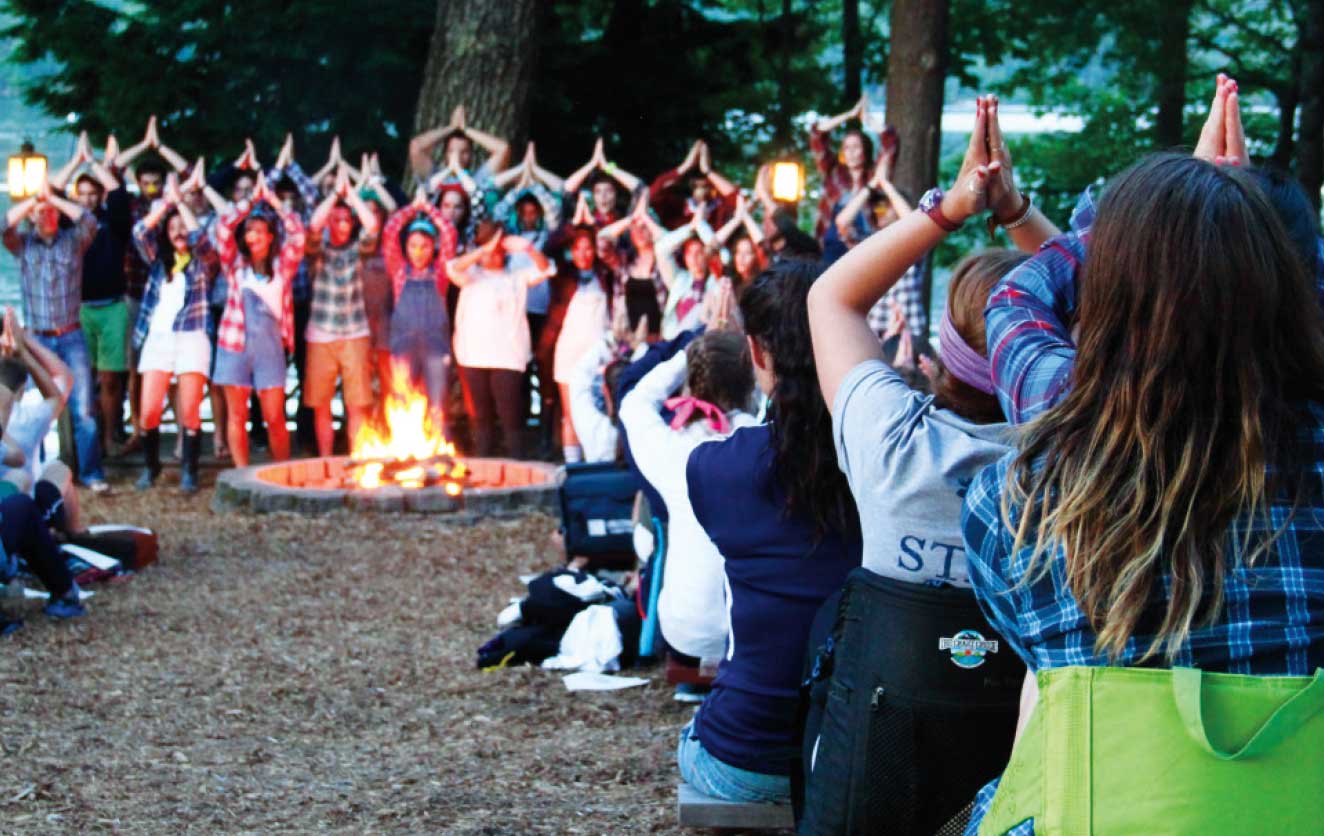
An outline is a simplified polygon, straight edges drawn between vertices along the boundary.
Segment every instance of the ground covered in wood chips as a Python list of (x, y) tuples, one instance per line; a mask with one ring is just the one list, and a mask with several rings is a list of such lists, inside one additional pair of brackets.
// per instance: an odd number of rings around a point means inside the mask
[(437, 832), (461, 834), (674, 833), (675, 738), (691, 710), (674, 702), (658, 668), (644, 688), (609, 694), (570, 694), (557, 674), (529, 668), (483, 673), (474, 668), (474, 650), (495, 632), (495, 615), (521, 588), (517, 576), (549, 567), (551, 518), (536, 515), (463, 527), (418, 515), (217, 515), (208, 510), (209, 490), (192, 499), (163, 487), (143, 496), (118, 479), (115, 496), (83, 498), (89, 522), (128, 522), (154, 527), (161, 535), (162, 561), (124, 583), (97, 586), (86, 617), (69, 623), (51, 622), (31, 601), (6, 605), (28, 621), (25, 628), (0, 643), (0, 832)]

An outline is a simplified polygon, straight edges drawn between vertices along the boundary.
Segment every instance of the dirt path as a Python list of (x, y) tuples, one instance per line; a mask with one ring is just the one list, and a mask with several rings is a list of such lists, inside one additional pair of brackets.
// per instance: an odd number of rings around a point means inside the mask
[(28, 626), (0, 645), (0, 830), (7, 832), (438, 832), (462, 834), (602, 834), (674, 832), (674, 739), (689, 712), (674, 702), (656, 670), (648, 687), (615, 694), (570, 695), (557, 675), (530, 668), (483, 674), (473, 668), (474, 649), (494, 632), (494, 615), (520, 588), (517, 575), (544, 568), (549, 518), (540, 516), (455, 528), (419, 516), (216, 516), (207, 510), (208, 494), (185, 500), (166, 488), (142, 497), (122, 488), (115, 497), (86, 500), (91, 520), (148, 524), (162, 533), (163, 561), (125, 584), (99, 588), (86, 617), (74, 623), (50, 623), (32, 603), (20, 607)]

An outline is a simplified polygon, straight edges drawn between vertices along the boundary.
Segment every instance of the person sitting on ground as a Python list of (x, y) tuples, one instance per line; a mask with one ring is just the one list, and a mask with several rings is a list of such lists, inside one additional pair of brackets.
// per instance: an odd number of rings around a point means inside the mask
[(376, 251), (379, 230), (376, 217), (352, 188), (346, 173), (341, 171), (331, 192), (312, 215), (307, 251), (313, 283), (312, 310), (305, 337), (309, 346), (303, 403), (313, 409), (319, 456), (331, 456), (334, 436), (331, 409), (337, 378), (341, 380), (348, 436), (352, 445), (375, 400), (372, 390), (372, 340), (364, 298), (363, 276), (365, 259)]
[[(659, 175), (649, 187), (649, 201), (657, 211), (662, 225), (670, 230), (687, 223), (700, 210), (712, 226), (724, 225), (733, 213), (738, 190), (730, 181), (712, 169), (709, 149), (705, 141), (697, 140), (680, 166)], [(686, 196), (680, 199), (679, 187), (683, 180), (688, 189)]]
[[(230, 450), (237, 467), (249, 465), (247, 426), (250, 394), (256, 389), (266, 427), (272, 458), (277, 461), (289, 459), (289, 434), (286, 426), (284, 392), (286, 375), (285, 351), (294, 349), (292, 284), (304, 256), (305, 229), (297, 213), (285, 207), (259, 174), (251, 199), (241, 201), (219, 219), (215, 230), (221, 264), (226, 274), (229, 291), (219, 330), (217, 359), (213, 381), (225, 388), (229, 423), (228, 436)], [(237, 239), (236, 231), (242, 228), (242, 239)], [(279, 227), (283, 239), (276, 239)]]
[[(555, 266), (523, 237), (502, 235), (501, 227), (493, 221), (480, 222), (474, 250), (449, 262), (446, 269), (451, 281), (461, 289), (456, 317), (455, 352), (473, 421), (475, 454), (488, 457), (495, 453), (494, 423), (499, 419), (507, 458), (523, 458), (522, 376), (533, 355), (526, 315), (526, 295), (529, 287), (547, 280), (556, 272)], [(529, 266), (519, 267), (510, 263), (510, 256), (519, 252), (528, 257)]]
[[(724, 598), (721, 554), (701, 526), (690, 503), (686, 467), (690, 453), (703, 441), (725, 437), (735, 430), (758, 422), (750, 412), (755, 380), (748, 345), (743, 337), (725, 330), (706, 333), (646, 374), (621, 401), (619, 415), (637, 471), (665, 503), (668, 514), (668, 547), (658, 605), (659, 624), (663, 638), (671, 648), (707, 667), (721, 658), (727, 649), (728, 621)], [(669, 422), (661, 413), (664, 407), (674, 412)]]
[[(771, 400), (767, 422), (739, 429), (723, 440), (701, 443), (690, 453), (685, 473), (689, 501), (698, 522), (719, 551), (726, 577), (730, 638), (710, 694), (681, 733), (677, 755), (682, 779), (703, 794), (734, 801), (785, 802), (790, 798), (790, 775), (795, 761), (801, 668), (811, 624), (819, 608), (862, 560), (859, 521), (847, 481), (838, 468), (832, 444), (832, 418), (818, 392), (805, 300), (819, 269), (812, 263), (789, 261), (763, 273), (739, 300), (758, 389)], [(726, 327), (729, 311), (719, 311), (711, 327)]]
[(173, 175), (169, 178), (163, 197), (134, 228), (134, 241), (144, 261), (150, 265), (149, 280), (132, 338), (139, 357), (138, 371), (142, 377), (142, 404), (140, 410), (143, 432), (144, 470), (137, 483), (139, 490), (151, 487), (161, 471), (159, 427), (163, 405), (173, 379), (178, 379), (179, 431), (184, 437), (180, 489), (188, 494), (198, 490), (201, 426), (200, 409), (211, 363), (211, 347), (207, 332), (207, 297), (209, 281), (219, 272), (220, 260), (208, 235), (202, 230)]
[[(1324, 332), (1316, 288), (1280, 218), (1244, 167), (1249, 164), (1235, 81), (1221, 76), (1193, 158), (1169, 153), (1149, 156), (1109, 181), (1091, 226), (1057, 238), (994, 288), (985, 314), (996, 391), (1011, 422), (1024, 427), (1017, 449), (980, 473), (966, 495), (962, 528), (976, 595), (1003, 637), (1028, 665), (1022, 724), (1039, 698), (1034, 671), (1068, 665), (1186, 667), (1257, 676), (1308, 676), (1324, 665), (1324, 632), (1316, 615), (1324, 602), (1316, 577), (1324, 575)], [(996, 789), (993, 783), (980, 793), (967, 833), (976, 833)], [(1031, 833), (1033, 819), (1010, 832)]]

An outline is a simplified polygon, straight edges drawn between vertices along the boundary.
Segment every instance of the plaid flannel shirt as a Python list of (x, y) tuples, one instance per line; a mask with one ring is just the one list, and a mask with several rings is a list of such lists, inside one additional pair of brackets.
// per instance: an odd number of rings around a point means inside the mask
[[(821, 241), (832, 223), (839, 206), (856, 191), (849, 171), (839, 160), (830, 136), (814, 127), (810, 133), (810, 149), (822, 180), (822, 186), (815, 227), (815, 235)], [(873, 140), (880, 159), (883, 139), (881, 133)], [(867, 171), (871, 172), (877, 163), (877, 159), (868, 164)]]
[(357, 239), (339, 247), (332, 245), (319, 234), (309, 236), (307, 246), (307, 269), (313, 281), (310, 321), (310, 326), (330, 336), (342, 339), (370, 333), (364, 298), (362, 275), (362, 262), (377, 250), (377, 236), (361, 229)]
[(543, 214), (540, 226), (542, 231), (558, 229), (561, 224), (561, 211), (562, 197), (558, 194), (554, 194), (542, 184), (536, 182), (528, 186), (510, 189), (493, 209), (493, 218), (504, 225), (506, 230), (512, 234), (523, 234), (515, 209), (516, 203), (526, 195), (532, 196), (541, 206)]
[(82, 290), (83, 257), (95, 238), (98, 221), (93, 213), (83, 210), (72, 227), (61, 227), (49, 243), (43, 240), (31, 224), (17, 228), (8, 226), (4, 220), (0, 220), (4, 245), (18, 260), (25, 320), (28, 327), (39, 331), (55, 331), (79, 324)]
[(923, 296), (923, 277), (929, 256), (926, 255), (910, 267), (897, 283), (871, 308), (867, 315), (867, 320), (870, 327), (881, 340), (886, 332), (891, 321), (891, 307), (894, 302), (900, 303), (905, 319), (906, 327), (915, 336), (928, 340), (928, 319)]
[[(208, 301), (209, 285), (219, 270), (220, 259), (205, 230), (200, 228), (188, 234), (191, 257), (182, 274), (186, 285), (184, 305), (173, 320), (174, 332), (206, 331), (208, 327)], [(173, 263), (173, 253), (166, 253), (162, 258), (158, 252), (158, 229), (147, 227), (141, 219), (133, 226), (133, 240), (144, 263), (151, 265), (147, 284), (134, 328), (132, 339), (135, 349), (141, 349), (148, 335), (153, 314), (159, 301), (162, 284), (172, 279), (170, 274)]]
[[(249, 201), (244, 200), (230, 208), (219, 217), (214, 231), (220, 259), (228, 284), (226, 303), (218, 330), (218, 345), (227, 350), (242, 354), (245, 346), (245, 323), (242, 290), (242, 278), (251, 268), (247, 260), (239, 251), (235, 235), (237, 227), (251, 212), (254, 207)], [(280, 281), (283, 286), (283, 299), (281, 316), (281, 337), (287, 350), (293, 350), (294, 340), (292, 282), (302, 262), (305, 245), (305, 227), (296, 212), (282, 212), (279, 217), (283, 232), (278, 253), (273, 261), (273, 281)]]
[[(401, 236), (403, 231), (419, 212), (419, 208), (411, 204), (398, 210), (390, 216), (383, 230), (381, 247), (387, 270), (392, 279), (393, 299), (398, 299), (406, 281), (410, 278), (426, 278), (426, 275), (414, 276), (414, 270), (403, 254)], [(439, 233), (434, 258), (430, 272), (442, 299), (446, 298), (448, 282), (446, 264), (456, 253), (458, 235), (454, 225), (449, 222), (435, 205), (429, 204), (422, 210)]]
[[(1300, 442), (1307, 475), (1299, 506), (1293, 496), (1279, 496), (1272, 502), (1268, 520), (1237, 520), (1229, 534), (1224, 610), (1216, 623), (1194, 629), (1173, 658), (1174, 665), (1253, 675), (1308, 675), (1324, 665), (1324, 404), (1301, 404)], [(1094, 652), (1095, 634), (1066, 582), (1064, 554), (1059, 546), (1051, 556), (1050, 573), (1031, 584), (1023, 584), (1033, 546), (1014, 550), (1015, 527), (1023, 509), (1010, 508), (1010, 525), (1002, 519), (1001, 504), (1014, 453), (982, 471), (968, 489), (962, 515), (962, 528), (974, 590), (989, 621), (1032, 670), (1078, 665), (1133, 665), (1153, 638), (1144, 632), (1131, 636), (1119, 660), (1113, 661)], [(1084, 259), (1094, 212), (1092, 199), (1087, 191), (1072, 218), (1072, 232), (1049, 241), (1034, 258), (1012, 271), (995, 288), (986, 311), (986, 326), (997, 393), (1012, 424), (1033, 420), (1061, 401), (1070, 390), (1075, 348), (1068, 327), (1075, 309), (1077, 273)], [(1282, 529), (1271, 553), (1247, 567), (1237, 546), (1248, 525), (1256, 536)], [(966, 834), (975, 834), (998, 788), (996, 780), (980, 790)], [(1168, 598), (1169, 582), (1165, 576), (1140, 624), (1155, 626)], [(1016, 836), (1032, 836), (1032, 821), (1010, 830)]]

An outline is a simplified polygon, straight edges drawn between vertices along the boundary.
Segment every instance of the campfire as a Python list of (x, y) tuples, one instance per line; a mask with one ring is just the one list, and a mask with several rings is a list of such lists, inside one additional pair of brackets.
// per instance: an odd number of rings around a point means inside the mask
[(469, 479), (469, 469), (458, 458), (453, 444), (446, 439), (443, 426), (434, 425), (426, 395), (414, 386), (404, 365), (397, 363), (392, 368), (391, 391), (384, 402), (384, 419), (380, 425), (365, 424), (354, 439), (350, 459), (346, 464), (346, 483), (368, 489), (389, 485), (410, 489), (441, 486), (452, 496), (458, 496)]

